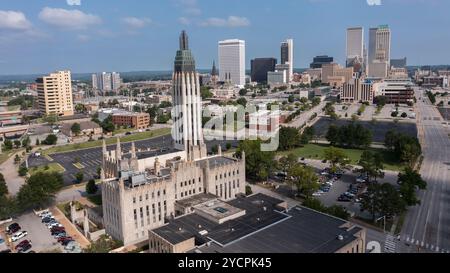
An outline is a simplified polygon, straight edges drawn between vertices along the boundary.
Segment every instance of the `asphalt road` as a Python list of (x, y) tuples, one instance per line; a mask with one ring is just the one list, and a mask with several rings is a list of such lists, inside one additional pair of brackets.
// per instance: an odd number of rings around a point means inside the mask
[[(428, 189), (425, 191), (421, 191), (418, 195), (421, 201), (421, 205), (411, 208), (408, 213), (402, 229), (401, 236), (402, 243), (399, 252), (442, 252), (449, 253), (450, 249), (450, 141), (448, 129), (442, 125), (443, 120), (437, 109), (428, 102), (428, 99), (425, 103), (420, 99), (418, 99), (417, 110), (419, 114), (418, 117), (419, 135), (423, 132), (421, 139), (423, 140), (424, 160), (421, 171), (421, 175), (428, 183)], [(421, 98), (423, 95), (417, 88), (416, 93), (417, 98)]]

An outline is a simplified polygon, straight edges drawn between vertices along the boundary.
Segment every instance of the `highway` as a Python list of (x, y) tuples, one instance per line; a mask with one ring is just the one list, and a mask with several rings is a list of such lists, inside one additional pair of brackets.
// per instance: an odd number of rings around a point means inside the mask
[(421, 204), (410, 209), (405, 220), (401, 233), (398, 252), (443, 252), (448, 253), (450, 250), (450, 141), (448, 128), (443, 124), (443, 120), (437, 109), (427, 99), (424, 103), (421, 98), (425, 98), (421, 90), (416, 89), (418, 120), (419, 138), (423, 146), (424, 160), (421, 170), (421, 174), (424, 180), (428, 182), (428, 187), (426, 191), (422, 191), (418, 194)]

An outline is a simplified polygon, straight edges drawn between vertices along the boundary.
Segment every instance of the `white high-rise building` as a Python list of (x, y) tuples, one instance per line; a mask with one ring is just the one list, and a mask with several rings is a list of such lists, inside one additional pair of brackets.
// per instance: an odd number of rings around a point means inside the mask
[(102, 90), (107, 91), (111, 91), (112, 89), (112, 80), (111, 73), (109, 73), (103, 72), (101, 75)]
[(293, 43), (293, 39), (287, 39), (287, 40), (281, 43), (281, 64), (289, 64), (289, 69), (287, 77), (287, 78), (290, 83), (293, 79), (294, 58)]
[(242, 87), (245, 86), (246, 81), (245, 80), (246, 73), (245, 64), (245, 41), (236, 39), (229, 40), (219, 41), (219, 45), (218, 49), (219, 53), (219, 75), (220, 81), (231, 81), (232, 84)]
[(108, 72), (103, 72), (96, 74), (92, 74), (92, 86), (94, 90), (111, 91), (115, 91), (119, 90), (122, 83), (122, 81), (119, 73), (115, 72), (110, 73)]
[(92, 74), (92, 87), (94, 90), (98, 90), (99, 89), (99, 85), (98, 78), (97, 74)]
[(111, 75), (112, 90), (116, 91), (119, 90), (119, 89), (121, 85), (121, 81), (120, 74), (116, 72), (112, 72)]
[(355, 60), (360, 60), (362, 63), (364, 60), (364, 29), (361, 27), (356, 27), (352, 28), (348, 28), (347, 31), (347, 54), (346, 52), (347, 59), (347, 63), (348, 65)]
[(379, 27), (376, 33), (376, 59), (380, 61), (384, 61), (388, 63), (388, 67), (389, 66), (391, 57), (391, 32), (388, 26), (384, 25)]

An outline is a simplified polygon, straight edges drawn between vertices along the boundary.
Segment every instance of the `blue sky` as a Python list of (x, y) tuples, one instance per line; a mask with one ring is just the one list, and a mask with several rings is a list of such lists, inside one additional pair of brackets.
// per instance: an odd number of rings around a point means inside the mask
[(346, 27), (364, 26), (367, 40), (368, 27), (389, 23), (392, 31), (392, 57), (408, 57), (409, 64), (450, 64), (450, 15), (450, 1), (446, 0), (229, 0), (35, 0), (0, 0), (0, 74), (14, 74), (45, 73), (59, 69), (69, 69), (75, 72), (159, 70), (170, 70), (178, 43), (179, 31), (186, 29), (190, 37), (190, 44), (196, 58), (198, 68), (209, 68), (213, 60), (217, 58), (217, 41), (234, 37), (247, 41), (247, 66), (254, 57), (279, 57), (279, 46), (281, 41), (289, 37), (293, 38), (295, 43), (295, 68), (307, 67), (314, 55), (327, 54), (335, 57), (338, 62), (344, 63)]

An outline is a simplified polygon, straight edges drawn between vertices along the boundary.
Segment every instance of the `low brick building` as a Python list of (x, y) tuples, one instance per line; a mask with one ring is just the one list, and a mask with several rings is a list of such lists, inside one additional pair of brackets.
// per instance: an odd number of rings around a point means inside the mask
[(115, 125), (131, 127), (137, 129), (145, 129), (149, 127), (150, 125), (150, 115), (147, 113), (117, 113), (112, 115), (112, 121)]

